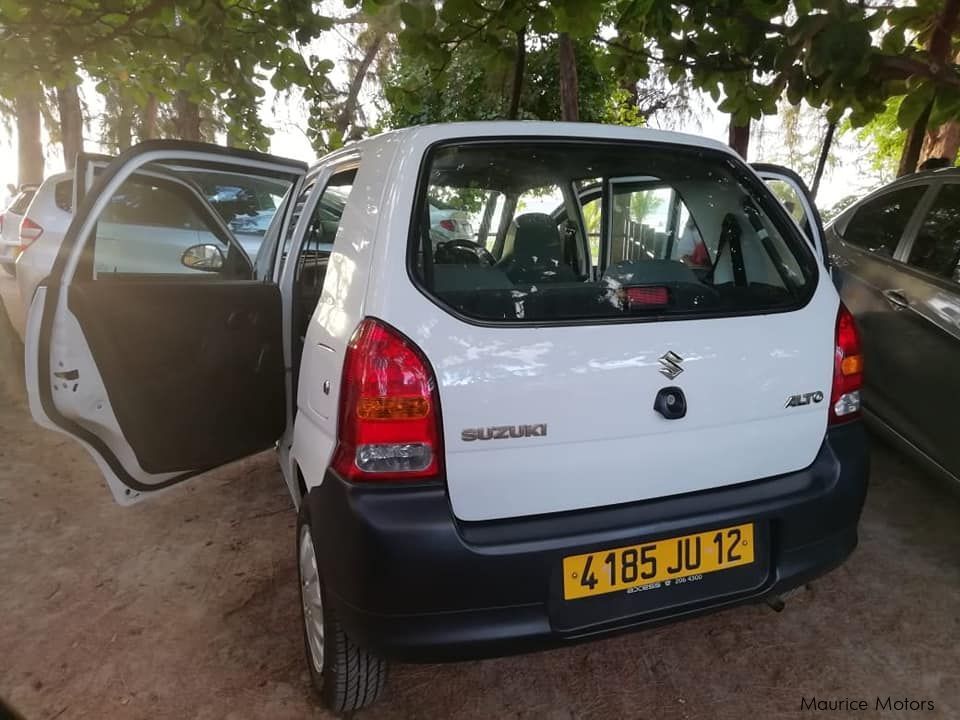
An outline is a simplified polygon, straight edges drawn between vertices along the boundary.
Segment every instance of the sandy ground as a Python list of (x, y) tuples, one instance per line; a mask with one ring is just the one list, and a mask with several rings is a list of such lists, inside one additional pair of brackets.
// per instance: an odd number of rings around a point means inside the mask
[[(36, 428), (23, 407), (5, 399), (0, 406), (0, 695), (29, 718), (326, 718), (311, 696), (302, 655), (294, 561), (294, 511), (271, 454), (262, 455), (184, 484), (149, 502), (125, 510), (113, 504), (90, 459), (69, 439)], [(858, 550), (846, 565), (790, 598), (783, 614), (757, 605), (658, 629), (535, 655), (443, 666), (395, 666), (384, 700), (360, 718), (551, 718), (608, 717), (675, 719), (833, 717), (960, 718), (960, 499), (883, 446), (874, 449), (874, 473)], [(934, 701), (933, 712), (812, 712), (799, 709), (802, 696), (825, 698), (865, 698), (873, 709), (876, 697)]]

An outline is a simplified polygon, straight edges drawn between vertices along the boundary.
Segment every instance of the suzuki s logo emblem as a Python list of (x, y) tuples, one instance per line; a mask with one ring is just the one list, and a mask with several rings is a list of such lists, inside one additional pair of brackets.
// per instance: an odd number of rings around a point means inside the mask
[(659, 362), (662, 366), (658, 371), (672, 381), (674, 379), (683, 372), (683, 368), (681, 364), (684, 359), (672, 351), (669, 351), (659, 358)]

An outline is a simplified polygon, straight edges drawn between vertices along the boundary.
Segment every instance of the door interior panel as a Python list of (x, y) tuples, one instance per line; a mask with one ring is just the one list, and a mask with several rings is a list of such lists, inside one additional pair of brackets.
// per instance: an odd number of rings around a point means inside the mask
[(73, 282), (69, 290), (69, 307), (79, 322), (101, 374), (115, 415), (143, 470), (153, 473), (207, 469), (269, 447), (282, 435), (285, 422), (284, 367), (282, 347), (281, 296), (277, 286), (250, 281), (142, 279), (132, 280), (101, 280)]

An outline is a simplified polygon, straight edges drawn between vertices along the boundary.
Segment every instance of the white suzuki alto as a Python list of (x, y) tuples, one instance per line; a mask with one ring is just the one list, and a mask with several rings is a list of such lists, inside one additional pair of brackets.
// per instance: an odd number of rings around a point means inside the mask
[[(299, 513), (297, 544), (306, 650), (314, 683), (329, 707), (343, 712), (370, 704), (384, 688), (387, 660), (430, 661), (487, 657), (562, 645), (747, 602), (779, 602), (780, 594), (835, 567), (852, 552), (867, 485), (868, 455), (858, 409), (863, 364), (856, 328), (830, 281), (819, 218), (799, 177), (773, 166), (752, 170), (725, 146), (690, 135), (583, 124), (503, 122), (418, 127), (380, 135), (340, 150), (314, 165), (248, 152), (177, 141), (151, 141), (132, 148), (96, 172), (80, 157), (77, 211), (50, 275), (34, 296), (26, 331), (30, 406), (37, 422), (75, 437), (94, 457), (118, 503), (132, 503), (224, 463), (274, 446)], [(278, 195), (276, 216), (253, 260), (230, 231), (239, 221), (213, 206), (195, 178), (211, 171), (243, 188), (259, 177)], [(195, 244), (161, 243), (177, 256), (162, 273), (138, 243), (101, 242), (101, 233), (152, 225), (150, 238), (195, 232)], [(760, 178), (791, 192), (800, 220), (793, 219)], [(435, 207), (462, 220), (437, 233), (430, 218)]]

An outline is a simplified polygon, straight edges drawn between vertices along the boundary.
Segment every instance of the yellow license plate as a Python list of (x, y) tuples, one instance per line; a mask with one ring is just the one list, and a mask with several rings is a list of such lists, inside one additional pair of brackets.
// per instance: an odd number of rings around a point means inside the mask
[(564, 599), (569, 600), (599, 595), (662, 582), (668, 584), (674, 580), (723, 570), (752, 563), (754, 559), (754, 524), (745, 524), (736, 526), (630, 546), (563, 558), (563, 577)]

